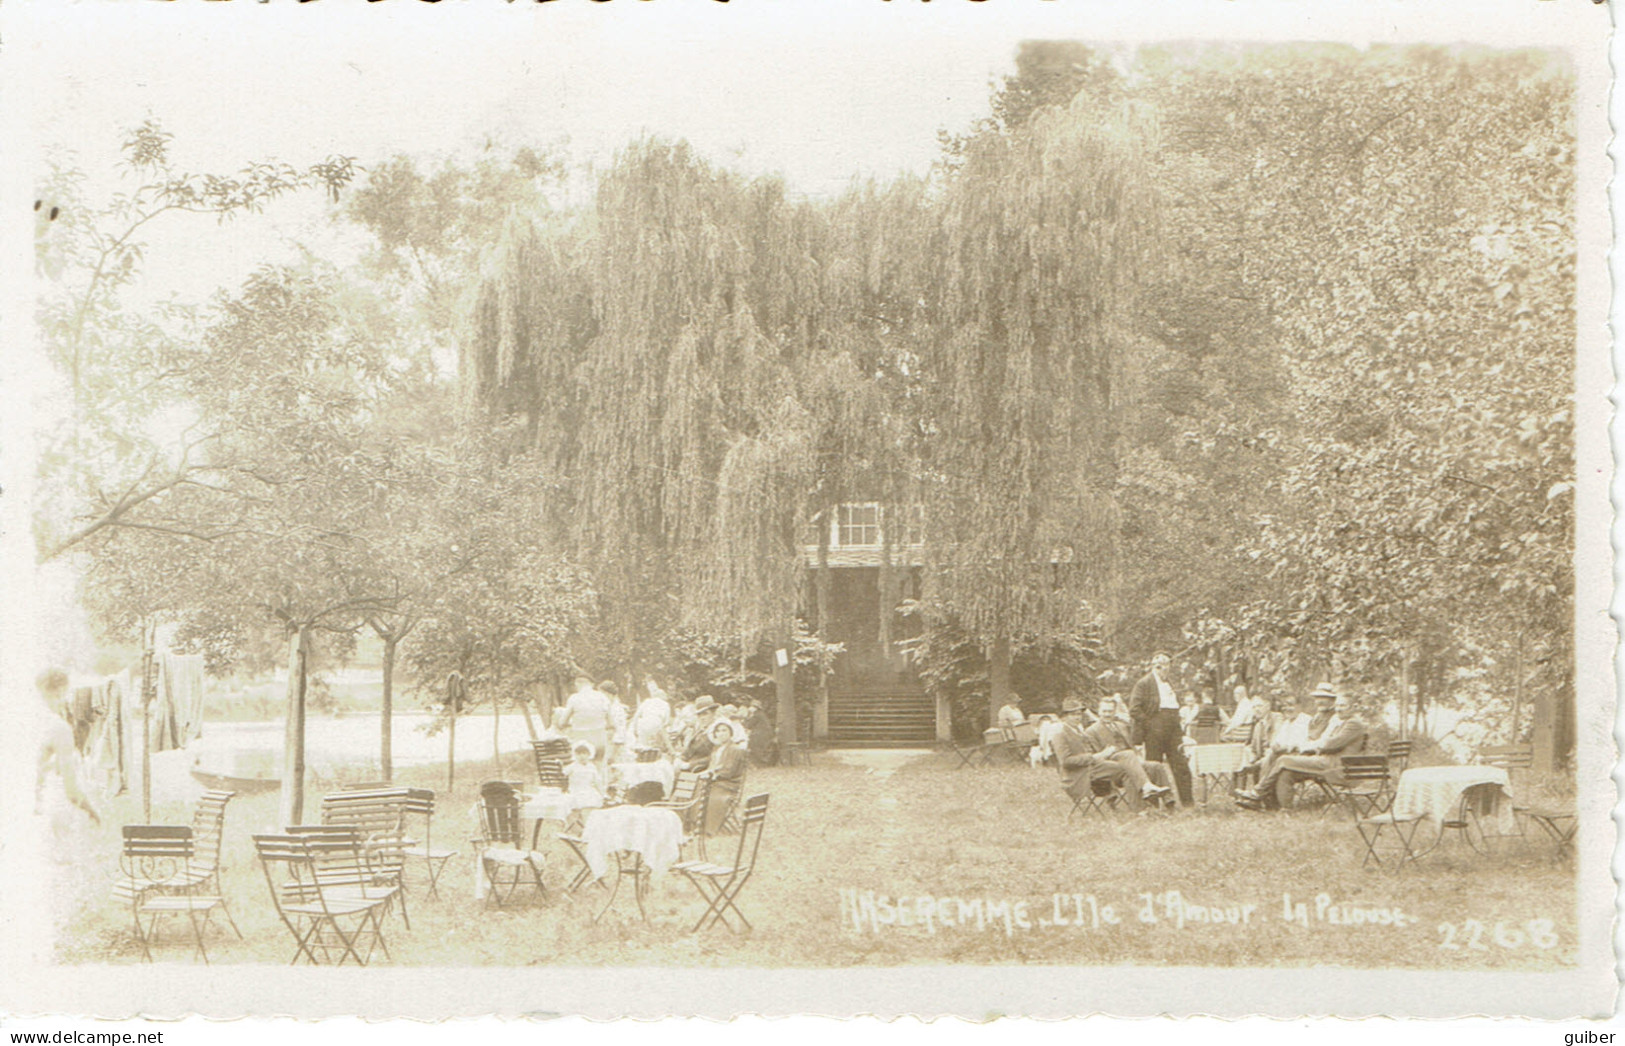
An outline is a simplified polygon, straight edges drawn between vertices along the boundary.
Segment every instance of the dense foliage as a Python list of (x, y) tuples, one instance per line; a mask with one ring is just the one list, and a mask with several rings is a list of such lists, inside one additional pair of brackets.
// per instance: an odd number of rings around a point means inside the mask
[[(337, 158), (301, 171), (269, 164), (214, 182), (167, 171), (161, 130), (143, 127), (127, 146), (143, 187), (41, 256), (65, 289), (41, 314), (75, 406), (48, 458), (41, 547), (85, 556), (97, 611), (110, 627), (203, 610), (218, 631), (373, 628), (432, 694), (456, 671), (475, 701), (529, 701), (569, 671), (662, 675), (679, 691), (766, 696), (774, 647), (795, 650), (802, 713), (836, 655), (823, 635), (833, 507), (860, 500), (882, 506), (880, 645), (904, 644), (921, 677), (970, 729), (1013, 688), (1049, 705), (1158, 648), (1173, 648), (1195, 687), (1250, 685), (1289, 695), (1332, 677), (1373, 705), (1445, 700), (1475, 712), (1502, 735), (1534, 729), (1559, 754), (1572, 744), (1574, 160), (1573, 76), (1549, 54), (1343, 47), (1147, 49), (1130, 56), (1042, 42), (1023, 46), (985, 121), (945, 140), (936, 171), (813, 201), (706, 161), (681, 142), (634, 141), (581, 192), (556, 156), (528, 151), (433, 169), (401, 156), (373, 167), (342, 207), (372, 246), (351, 269), (263, 270), (209, 309), (126, 316), (116, 290), (140, 271), (133, 230), (168, 210), (233, 213), (306, 186), (344, 187), (353, 167)], [(153, 413), (179, 405), (180, 450), (153, 447)], [(1510, 721), (1512, 702), (1535, 709), (1532, 728)]]

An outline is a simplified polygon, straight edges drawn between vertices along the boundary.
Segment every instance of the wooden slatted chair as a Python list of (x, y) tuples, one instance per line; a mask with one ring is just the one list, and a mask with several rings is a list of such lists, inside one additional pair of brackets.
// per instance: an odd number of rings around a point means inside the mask
[[(351, 959), (365, 966), (376, 949), (382, 949), (387, 959), (390, 955), (382, 930), (382, 918), (389, 901), (385, 890), (346, 882), (353, 868), (365, 862), (356, 833), (339, 826), (340, 830), (307, 834), (253, 835), (256, 851), (277, 915), (297, 942), (291, 965), (304, 958), (314, 965), (335, 960), (338, 966)], [(348, 843), (339, 837), (347, 833)]]
[(155, 881), (124, 874), (116, 881), (113, 890), (114, 898), (124, 903), (132, 903), (139, 894), (178, 895), (193, 893), (221, 897), (220, 910), (240, 940), (242, 935), (225, 901), (220, 879), (220, 858), (226, 805), (236, 793), (212, 790), (204, 792), (195, 805), (191, 824), (193, 835), (193, 856), (183, 869), (161, 881)]
[(748, 797), (744, 804), (741, 829), (734, 858), (731, 864), (712, 863), (705, 860), (679, 862), (672, 867), (681, 873), (692, 883), (707, 902), (707, 908), (690, 932), (697, 932), (720, 921), (734, 933), (738, 933), (730, 917), (737, 918), (743, 931), (752, 930), (751, 924), (737, 905), (738, 896), (753, 873), (757, 859), (769, 801), (767, 793)]
[(1389, 793), (1389, 768), (1387, 755), (1351, 755), (1341, 758), (1341, 783), (1335, 783), (1319, 776), (1310, 779), (1327, 795), (1330, 802), (1328, 809), (1335, 807), (1348, 809), (1355, 821), (1386, 809), (1386, 801), (1391, 801)]
[[(155, 884), (152, 888), (134, 889), (130, 894), (134, 927), (145, 961), (152, 961), (152, 945), (156, 940), (160, 923), (166, 915), (185, 915), (191, 927), (197, 956), (208, 962), (203, 933), (213, 912), (224, 904), (219, 895), (201, 892), (195, 887), (210, 881), (207, 873), (197, 873), (192, 866), (196, 855), (194, 831), (191, 826), (124, 825), (121, 858), (121, 876), (129, 882)], [(169, 893), (156, 888), (168, 885)]]
[(382, 789), (341, 791), (323, 796), (321, 811), (323, 825), (355, 828), (374, 872), (381, 880), (399, 887), (399, 903), (403, 919), (410, 928), (405, 891), (405, 869), (406, 851), (418, 843), (406, 834), (406, 819), (412, 790), (402, 787), (387, 787)]
[(408, 816), (422, 816), (423, 839), (421, 844), (414, 843), (401, 850), (403, 858), (423, 860), (428, 876), (428, 895), (438, 898), (437, 883), (449, 861), (458, 855), (459, 851), (448, 849), (435, 849), (432, 844), (432, 823), (436, 798), (434, 790), (413, 788), (408, 790), (406, 812)]
[(1390, 766), (1395, 779), (1407, 769), (1414, 747), (1414, 741), (1410, 739), (1395, 739), (1388, 743), (1387, 750)]
[(475, 842), (479, 865), (490, 887), (486, 897), (488, 906), (494, 900), (498, 906), (504, 905), (526, 884), (532, 885), (543, 900), (547, 895), (543, 874), (546, 857), (543, 853), (530, 848), (524, 834), (520, 812), (522, 796), (512, 782), (490, 781), (480, 785), (481, 836)]
[(381, 859), (378, 852), (369, 847), (362, 830), (353, 824), (289, 826), (286, 834), (305, 838), (318, 862), (323, 878), (323, 884), (336, 897), (347, 891), (361, 898), (382, 900), (385, 911), (393, 910), (399, 904), (404, 926), (410, 929), (400, 865), (397, 861)]
[(564, 737), (532, 741), (539, 786), (543, 788), (557, 788), (563, 791), (567, 786), (563, 767), (571, 758), (570, 741)]
[(705, 855), (705, 832), (706, 816), (711, 794), (710, 780), (693, 771), (682, 771), (676, 777), (670, 798), (647, 805), (674, 810), (682, 820), (686, 844), (693, 843), (702, 859)]
[(1568, 803), (1547, 802), (1514, 807), (1515, 814), (1521, 814), (1536, 823), (1553, 841), (1556, 847), (1554, 857), (1560, 858), (1573, 853), (1573, 842), (1578, 826), (1577, 812), (1572, 802)]

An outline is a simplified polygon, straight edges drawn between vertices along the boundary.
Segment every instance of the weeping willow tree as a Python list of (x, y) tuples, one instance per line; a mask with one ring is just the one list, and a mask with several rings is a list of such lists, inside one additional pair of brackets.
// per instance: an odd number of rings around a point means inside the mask
[(829, 205), (790, 200), (775, 179), (747, 180), (702, 162), (684, 145), (645, 140), (628, 147), (601, 179), (593, 208), (569, 222), (512, 222), (502, 248), (488, 262), (474, 308), (463, 368), (473, 410), (524, 419), (528, 453), (540, 455), (558, 484), (545, 500), (550, 524), (593, 573), (603, 615), (598, 643), (604, 658), (637, 667), (661, 658), (655, 645), (676, 626), (746, 643), (787, 643), (807, 590), (802, 550), (814, 515), (841, 494), (898, 469), (900, 412), (884, 405), (906, 394), (908, 312), (918, 306), (908, 269), (919, 256), (923, 186), (864, 187)]
[(1130, 319), (1135, 289), (1149, 262), (1157, 211), (1145, 152), (1153, 130), (1127, 111), (1108, 120), (1084, 98), (1069, 107), (1041, 109), (1017, 129), (988, 127), (964, 142), (945, 183), (941, 215), (930, 254), (929, 351), (923, 360), (928, 439), (922, 459), (928, 538), (923, 600), (929, 612), (973, 634), (989, 655), (990, 714), (1008, 698), (1011, 640), (1075, 633), (1099, 607), (1110, 608), (1116, 573), (1114, 380), (1133, 344)]

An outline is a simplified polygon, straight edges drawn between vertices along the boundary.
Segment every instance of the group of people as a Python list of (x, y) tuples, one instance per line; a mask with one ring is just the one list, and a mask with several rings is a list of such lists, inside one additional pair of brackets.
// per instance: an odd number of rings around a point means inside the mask
[[(1236, 705), (1227, 712), (1207, 696), (1201, 701), (1181, 700), (1169, 678), (1170, 656), (1159, 652), (1124, 700), (1108, 693), (1092, 713), (1078, 697), (1065, 700), (1059, 716), (1040, 715), (1031, 757), (1035, 765), (1052, 762), (1059, 768), (1066, 791), (1077, 799), (1102, 781), (1120, 790), (1128, 809), (1139, 811), (1174, 801), (1185, 807), (1192, 803), (1192, 779), (1188, 751), (1199, 742), (1242, 744), (1248, 749), (1237, 780), (1256, 778), (1257, 785), (1234, 793), (1238, 806), (1260, 812), (1289, 805), (1298, 783), (1316, 777), (1335, 784), (1341, 780), (1341, 757), (1362, 753), (1370, 728), (1353, 713), (1351, 702), (1324, 683), (1313, 691), (1315, 711), (1294, 716), (1276, 712), (1267, 694), (1249, 696), (1243, 685), (1235, 688)], [(1027, 721), (1016, 695), (998, 714), (998, 727), (1008, 730)]]
[[(646, 696), (633, 707), (621, 698), (617, 684), (608, 680), (595, 685), (589, 677), (579, 675), (574, 681), (574, 691), (554, 715), (553, 728), (571, 741), (572, 761), (565, 771), (569, 789), (584, 801), (605, 794), (607, 782), (604, 767), (607, 763), (670, 760), (677, 771), (693, 772), (710, 781), (712, 799), (741, 789), (748, 760), (763, 765), (771, 760), (774, 748), (773, 726), (758, 700), (742, 706), (720, 704), (709, 694), (674, 705), (668, 694), (651, 679), (646, 685)], [(728, 804), (712, 802), (714, 809), (725, 809)]]

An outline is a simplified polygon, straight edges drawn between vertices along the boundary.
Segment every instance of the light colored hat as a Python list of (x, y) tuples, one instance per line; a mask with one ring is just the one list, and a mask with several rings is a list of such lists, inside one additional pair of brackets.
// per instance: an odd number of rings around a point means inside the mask
[(1066, 699), (1063, 703), (1061, 711), (1063, 715), (1071, 714), (1085, 711), (1085, 705), (1081, 699), (1075, 697), (1071, 697)]
[(712, 696), (708, 695), (701, 695), (695, 702), (693, 707), (696, 713), (713, 710), (718, 707), (716, 702)]
[(1328, 683), (1321, 683), (1311, 694), (1311, 698), (1328, 698), (1335, 700), (1340, 696), (1336, 690)]
[(578, 740), (572, 746), (572, 753), (585, 749), (590, 760), (596, 758), (596, 747), (592, 742), (585, 740)]

